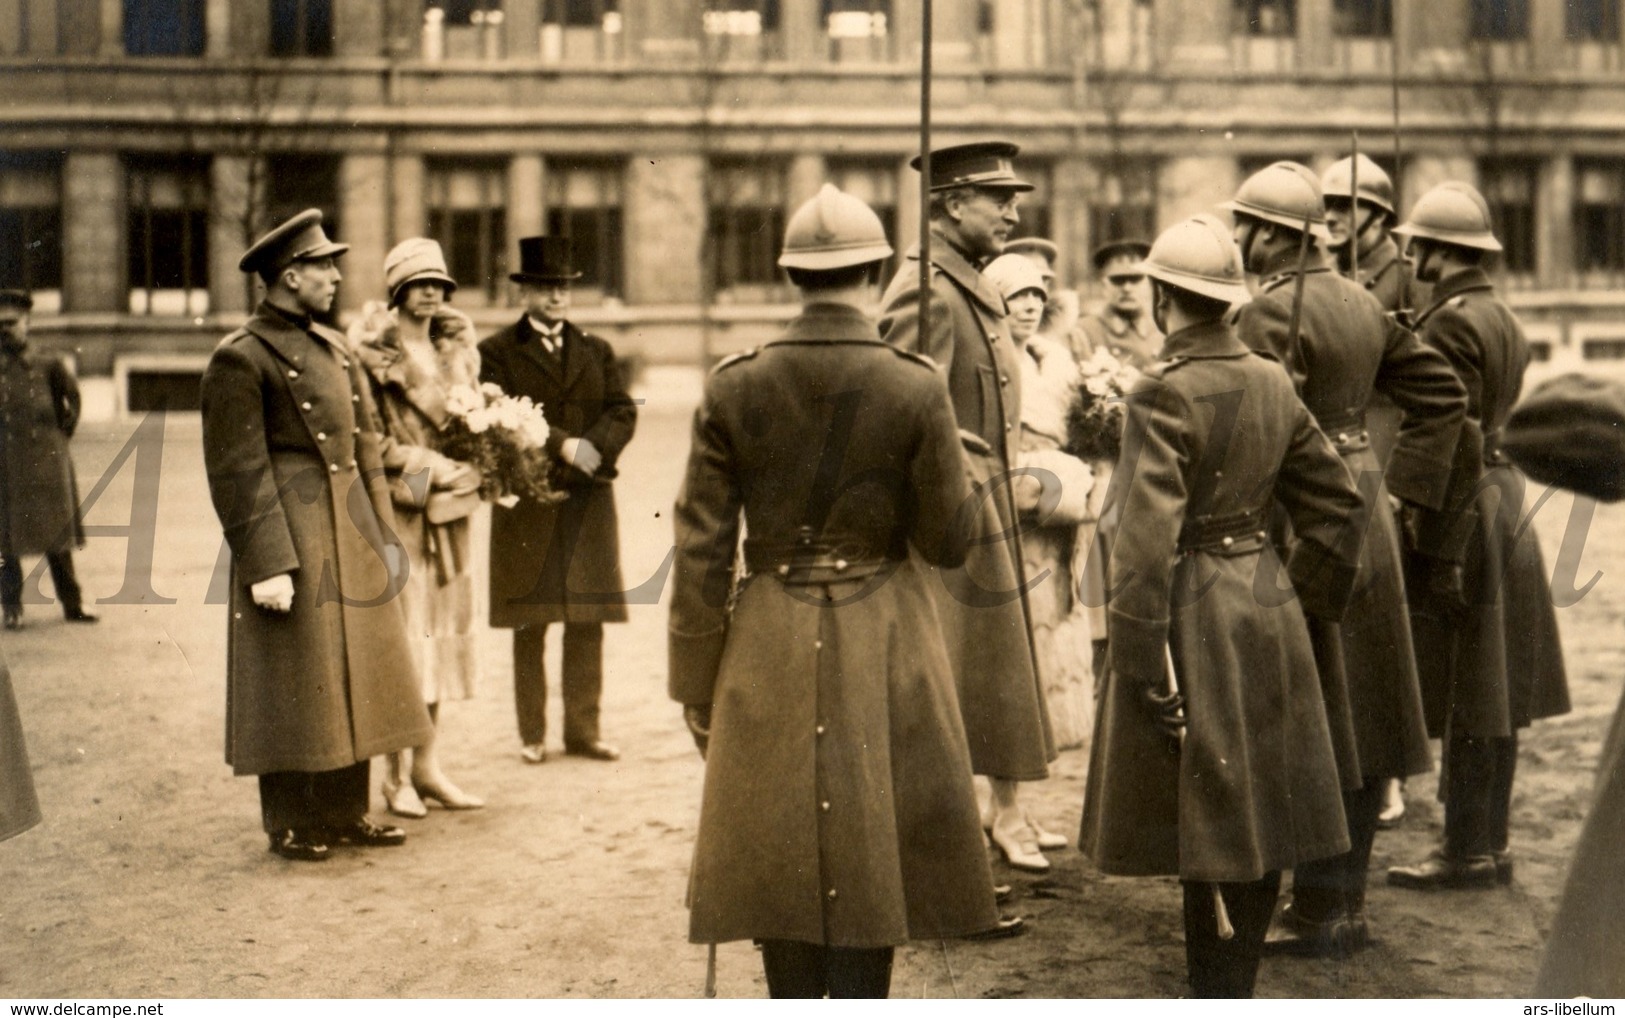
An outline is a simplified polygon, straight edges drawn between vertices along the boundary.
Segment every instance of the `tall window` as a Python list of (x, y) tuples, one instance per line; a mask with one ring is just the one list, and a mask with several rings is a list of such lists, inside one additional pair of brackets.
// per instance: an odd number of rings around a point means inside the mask
[(1333, 29), (1337, 36), (1348, 38), (1387, 38), (1392, 36), (1392, 0), (1333, 0)]
[(599, 61), (619, 59), (624, 53), (624, 25), (619, 0), (544, 0), (542, 7), (541, 47), (543, 60), (549, 62), (572, 61)]
[(333, 52), (333, 33), (332, 0), (270, 0), (270, 48), (273, 56), (330, 56)]
[(127, 273), (130, 311), (134, 314), (171, 315), (196, 315), (208, 312), (208, 221), (209, 217), (208, 160), (202, 157), (128, 157), (127, 166)]
[(709, 51), (714, 58), (722, 60), (755, 60), (783, 57), (780, 0), (707, 0), (702, 18), (703, 29)]
[(330, 236), (343, 237), (343, 231), (338, 219), (339, 157), (329, 153), (273, 153), (265, 157), (265, 186), (262, 224), (265, 228), (282, 222), (307, 208), (316, 207), (322, 211), (324, 231)]
[(885, 61), (891, 58), (892, 16), (892, 0), (820, 0), (822, 17), (829, 43), (830, 60), (841, 62)]
[(1470, 0), (1469, 35), (1472, 39), (1487, 40), (1522, 40), (1527, 38), (1529, 33), (1528, 8), (1527, 0)]
[(451, 276), (459, 281), (459, 298), (476, 306), (482, 303), (496, 304), (503, 291), (507, 269), (507, 228), (506, 164), (500, 161), (432, 162), (426, 165), (428, 234), (440, 243), (446, 255)]
[(1568, 0), (1565, 4), (1565, 24), (1567, 38), (1571, 41), (1581, 42), (1588, 41), (1618, 43), (1620, 39), (1619, 8), (1620, 0)]
[[(829, 181), (843, 191), (864, 201), (879, 217), (891, 245), (898, 254), (906, 249), (911, 238), (902, 238), (899, 233), (898, 203), (898, 169), (895, 161), (854, 158), (831, 158), (827, 164)], [(899, 256), (896, 252), (888, 262), (883, 277), (888, 277)]]
[(504, 14), (502, 0), (426, 0), (425, 59), (434, 59), (441, 55), (451, 59), (496, 59), (502, 55)]
[(1296, 0), (1233, 0), (1232, 13), (1232, 33), (1238, 35), (1273, 37), (1294, 37), (1296, 33)]
[(1011, 237), (1038, 237), (1051, 238), (1051, 228), (1052, 174), (1049, 165), (1033, 160), (1022, 160), (1016, 164), (1016, 175), (1034, 185), (1034, 190), (1020, 194), (1017, 209), (1019, 222), (1012, 232)]
[(604, 296), (619, 296), (622, 292), (622, 195), (624, 165), (621, 161), (581, 160), (569, 158), (550, 158), (547, 165), (546, 182), (546, 233), (570, 238), (574, 264), (584, 274), (578, 286), (599, 290)]
[(123, 0), (123, 29), (125, 52), (130, 55), (162, 55), (199, 56), (203, 54), (205, 42), (205, 0)]
[(771, 288), (779, 282), (777, 259), (786, 221), (786, 176), (783, 164), (773, 161), (751, 162), (717, 161), (708, 174), (708, 235), (711, 246), (713, 284), (719, 293), (739, 286)]
[(984, 65), (1001, 68), (1033, 68), (1048, 65), (1050, 58), (1049, 42), (1055, 35), (1057, 26), (1052, 17), (1055, 5), (1044, 0), (1010, 0), (997, 4), (990, 0), (977, 0), (977, 27), (981, 61)]
[(1122, 159), (1117, 167), (1102, 169), (1092, 190), (1089, 211), (1089, 243), (1092, 248), (1111, 241), (1127, 239), (1152, 240), (1156, 233), (1156, 167), (1152, 162), (1138, 163)]
[(45, 154), (0, 152), (0, 282), (0, 286), (24, 288), (34, 294), (37, 311), (59, 310), (62, 267), (61, 157), (55, 153)]
[(1092, 45), (1091, 62), (1096, 66), (1112, 69), (1149, 69), (1152, 64), (1154, 51), (1155, 5), (1153, 0), (1135, 0), (1127, 5), (1099, 0), (1084, 0), (1084, 15), (1087, 20), (1086, 34)]
[(1593, 159), (1575, 161), (1575, 199), (1574, 207), (1575, 267), (1584, 275), (1603, 273), (1613, 276), (1625, 271), (1625, 161)]
[(1539, 165), (1535, 160), (1503, 157), (1495, 160), (1484, 159), (1479, 161), (1479, 174), (1483, 193), (1490, 207), (1492, 228), (1503, 246), (1502, 263), (1506, 270), (1513, 275), (1531, 276), (1536, 270), (1536, 200)]

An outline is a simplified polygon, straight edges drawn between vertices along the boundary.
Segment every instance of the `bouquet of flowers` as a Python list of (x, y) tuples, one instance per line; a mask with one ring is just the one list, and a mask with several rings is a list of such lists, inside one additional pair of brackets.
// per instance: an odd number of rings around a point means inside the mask
[(444, 432), (441, 451), (449, 457), (472, 464), (482, 472), (479, 497), (511, 508), (521, 497), (545, 504), (561, 502), (569, 495), (555, 490), (550, 481), (551, 458), (544, 448), (550, 430), (540, 406), (527, 397), (506, 394), (498, 385), (487, 382), (478, 386), (456, 385), (447, 392), (446, 407), (450, 417)]
[(1106, 349), (1100, 348), (1078, 366), (1081, 378), (1077, 399), (1072, 405), (1068, 414), (1066, 451), (1086, 461), (1102, 459), (1115, 462), (1120, 452), (1127, 408), (1125, 397), (1138, 383), (1142, 372), (1122, 362)]

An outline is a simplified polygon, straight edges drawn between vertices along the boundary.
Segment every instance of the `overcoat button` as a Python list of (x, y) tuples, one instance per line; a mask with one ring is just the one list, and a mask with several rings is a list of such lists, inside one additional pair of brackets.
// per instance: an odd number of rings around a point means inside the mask
[(327, 441), (327, 434), (324, 432), (318, 432), (317, 437), (316, 435), (318, 441)]
[(1349, 440), (1346, 433), (1341, 432), (1335, 437), (1339, 443), (1347, 443)]
[(330, 473), (337, 473), (339, 470), (339, 465), (336, 463), (332, 463), (330, 466)]
[(826, 801), (821, 802), (820, 806), (821, 810), (825, 812), (829, 812), (831, 808), (830, 802), (826, 800)]
[(827, 892), (827, 897), (832, 900), (834, 900), (838, 897), (838, 893), (836, 889), (832, 888)]
[(301, 404), (302, 409), (309, 412), (312, 408), (312, 402), (306, 401)]
[(790, 569), (789, 564), (782, 564), (777, 567), (777, 571), (780, 576), (788, 576)]
[(843, 572), (848, 568), (849, 564), (847, 560), (843, 559), (839, 559), (835, 562), (834, 567), (837, 572)]
[(1222, 547), (1229, 548), (1233, 546), (1234, 542), (1234, 538), (1230, 536), (1222, 537), (1221, 543)]
[(287, 372), (288, 378), (293, 379), (297, 379), (299, 376), (299, 371), (291, 369)]
[(820, 724), (815, 727), (815, 735), (824, 735), (826, 730), (824, 726)]

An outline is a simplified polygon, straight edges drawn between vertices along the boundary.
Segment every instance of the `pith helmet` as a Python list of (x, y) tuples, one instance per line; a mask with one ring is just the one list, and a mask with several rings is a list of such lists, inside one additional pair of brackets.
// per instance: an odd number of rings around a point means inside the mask
[(983, 275), (998, 288), (1002, 296), (1008, 299), (1025, 290), (1036, 289), (1046, 301), (1049, 295), (1043, 272), (1032, 259), (1024, 255), (1007, 253), (1000, 256), (987, 264), (983, 270)]
[(1422, 195), (1414, 205), (1407, 221), (1393, 231), (1396, 235), (1429, 239), (1462, 247), (1501, 252), (1502, 246), (1492, 233), (1488, 205), (1480, 193), (1470, 185), (1459, 181), (1450, 181), (1439, 185)]
[[(1361, 153), (1358, 157), (1358, 181), (1353, 180), (1352, 168), (1356, 157), (1346, 157), (1333, 163), (1322, 175), (1320, 183), (1324, 197), (1357, 198), (1377, 206), (1391, 215), (1396, 214), (1394, 185), (1390, 177), (1377, 163)], [(1357, 197), (1353, 192), (1355, 185), (1359, 188)]]
[(879, 217), (866, 203), (826, 182), (814, 197), (797, 209), (788, 222), (783, 250), (777, 264), (784, 267), (821, 271), (855, 266), (881, 261), (894, 253)]
[(1222, 206), (1228, 210), (1302, 231), (1307, 215), (1310, 235), (1329, 242), (1330, 236), (1326, 224), (1324, 203), (1318, 178), (1306, 167), (1295, 162), (1283, 161), (1272, 164), (1255, 173), (1244, 181), (1233, 200)]
[(1147, 276), (1171, 286), (1234, 305), (1245, 303), (1251, 299), (1245, 284), (1243, 260), (1229, 227), (1216, 216), (1204, 213), (1175, 224), (1158, 236), (1146, 257), (1137, 267)]

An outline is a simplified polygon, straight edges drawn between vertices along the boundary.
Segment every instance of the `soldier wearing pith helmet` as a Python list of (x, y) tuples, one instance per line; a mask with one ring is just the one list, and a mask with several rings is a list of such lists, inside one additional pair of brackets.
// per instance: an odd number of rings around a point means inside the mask
[(1009, 931), (999, 920), (970, 777), (971, 762), (945, 646), (930, 594), (926, 564), (956, 567), (968, 553), (963, 506), (969, 499), (949, 395), (931, 361), (883, 344), (870, 312), (883, 262), (892, 252), (877, 215), (859, 200), (827, 185), (790, 218), (780, 262), (802, 294), (803, 309), (777, 340), (717, 365), (695, 417), (692, 449), (674, 517), (677, 550), (670, 620), (669, 686), (708, 764), (690, 890), (690, 940), (702, 944), (747, 939), (760, 941), (769, 990), (774, 997), (885, 996), (894, 947), (909, 940)]
[[(1357, 561), (1359, 495), (1340, 460), (1274, 357), (1251, 351), (1225, 322), (1231, 307), (1248, 301), (1241, 256), (1224, 223), (1202, 214), (1164, 231), (1140, 267), (1153, 281), (1154, 315), (1167, 337), (1162, 357), (1129, 399), (1127, 427), (1117, 471), (1125, 496), (1110, 569), (1121, 585), (1110, 603), (1110, 663), (1086, 790), (1081, 847), (1106, 874), (1179, 876), (1183, 882), (1186, 950), (1190, 991), (1198, 997), (1250, 997), (1282, 870), (1347, 849), (1348, 841), (1338, 796), (1339, 780), (1305, 612), (1336, 619), (1350, 595)], [(1284, 511), (1299, 538), (1285, 564), (1293, 592), (1267, 603), (1255, 594), (1255, 578), (1283, 575), (1267, 527), (1276, 511)], [(1222, 937), (1217, 901), (1221, 899), (1235, 935)]]
[(240, 270), (257, 274), (266, 286), (265, 298), (242, 328), (224, 338), (212, 355), (202, 381), (203, 447), (211, 497), (232, 553), (228, 614), (227, 759), (237, 774), (259, 776), (263, 823), (274, 853), (293, 860), (324, 861), (334, 845), (389, 846), (404, 842), (404, 831), (367, 821), (369, 758), (421, 744), (431, 734), (399, 602), (407, 557), (395, 538), (392, 503), (379, 449), (381, 439), (368, 384), (343, 335), (313, 320), (331, 308), (341, 275), (335, 260), (349, 248), (326, 237), (320, 211), (311, 208), (268, 233), (241, 258)]
[(1395, 234), (1405, 238), (1419, 280), (1432, 286), (1430, 302), (1417, 317), (1423, 340), (1445, 356), (1467, 389), (1468, 419), (1456, 448), (1454, 484), (1438, 511), (1413, 511), (1407, 523), (1409, 602), (1430, 734), (1444, 739), (1444, 836), (1442, 845), (1423, 862), (1389, 869), (1389, 883), (1414, 888), (1485, 886), (1510, 882), (1509, 813), (1519, 728), (1569, 710), (1565, 670), (1556, 619), (1534, 526), (1520, 526), (1527, 478), (1501, 450), (1502, 429), (1520, 395), (1531, 351), (1515, 315), (1497, 295), (1483, 265), (1501, 246), (1492, 231), (1488, 206), (1476, 189), (1462, 182), (1447, 182), (1422, 195)]

